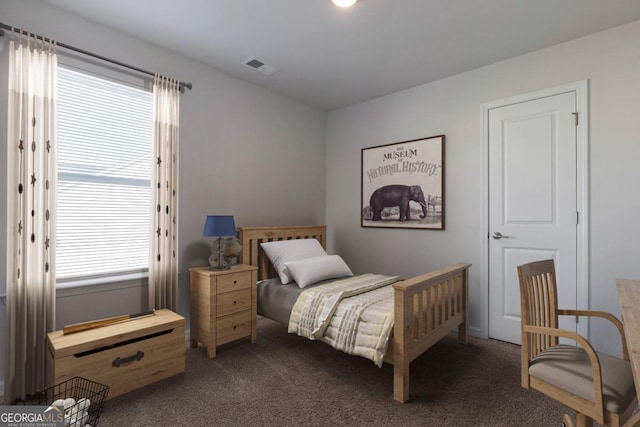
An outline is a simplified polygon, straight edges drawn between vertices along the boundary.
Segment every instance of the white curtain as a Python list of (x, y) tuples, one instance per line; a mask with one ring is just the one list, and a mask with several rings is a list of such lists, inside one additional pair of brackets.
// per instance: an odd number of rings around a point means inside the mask
[(178, 283), (178, 153), (179, 115), (179, 81), (156, 75), (153, 86), (154, 110), (154, 145), (151, 181), (152, 185), (151, 200), (152, 212), (151, 225), (152, 229), (151, 236), (149, 272), (149, 309), (166, 308), (177, 311)]
[(18, 42), (14, 44), (13, 33), (9, 49), (9, 65), (7, 154), (7, 213), (8, 219), (7, 242), (7, 350), (5, 368), (5, 402), (9, 402), (45, 388), (46, 333), (55, 328), (55, 255), (57, 164), (56, 112), (57, 88), (57, 58), (54, 44), (40, 41), (31, 35), (18, 36)]

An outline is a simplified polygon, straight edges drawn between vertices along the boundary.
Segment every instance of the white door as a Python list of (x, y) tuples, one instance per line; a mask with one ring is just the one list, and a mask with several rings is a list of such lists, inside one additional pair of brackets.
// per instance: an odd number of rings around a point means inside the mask
[[(555, 262), (560, 308), (576, 308), (577, 226), (577, 143), (576, 92), (567, 92), (492, 109), (488, 111), (489, 152), (489, 337), (519, 344), (521, 340), (520, 323), (520, 302), (517, 266), (531, 261), (553, 258)], [(564, 320), (560, 327), (576, 330), (575, 318)]]

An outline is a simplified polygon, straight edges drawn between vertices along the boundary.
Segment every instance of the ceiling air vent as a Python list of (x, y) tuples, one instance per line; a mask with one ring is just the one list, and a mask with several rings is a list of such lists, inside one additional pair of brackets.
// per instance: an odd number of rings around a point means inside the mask
[(270, 75), (280, 71), (280, 69), (272, 65), (266, 63), (254, 57), (251, 57), (242, 62), (242, 63), (247, 66), (262, 73), (266, 75)]

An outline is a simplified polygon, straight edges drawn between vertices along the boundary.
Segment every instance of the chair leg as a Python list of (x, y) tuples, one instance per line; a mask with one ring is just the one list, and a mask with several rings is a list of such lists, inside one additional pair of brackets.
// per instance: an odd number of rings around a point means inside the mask
[(593, 419), (585, 415), (580, 413), (576, 413), (576, 427), (593, 427)]
[(640, 425), (640, 412), (637, 412), (629, 419), (627, 421), (624, 425), (624, 427), (639, 427)]
[(563, 414), (563, 423), (562, 423), (564, 427), (575, 427), (572, 417), (568, 414)]
[(566, 427), (593, 427), (593, 419), (583, 414), (577, 413), (575, 415), (575, 423), (572, 415), (565, 413), (563, 416), (563, 421), (562, 425)]

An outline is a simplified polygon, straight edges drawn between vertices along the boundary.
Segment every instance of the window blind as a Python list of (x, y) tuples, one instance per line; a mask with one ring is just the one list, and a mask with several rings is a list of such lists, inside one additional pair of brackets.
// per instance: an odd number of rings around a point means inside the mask
[(58, 71), (58, 200), (56, 263), (57, 277), (59, 281), (147, 270), (149, 253), (150, 182), (153, 130), (153, 94), (144, 90), (66, 68), (60, 67)]

